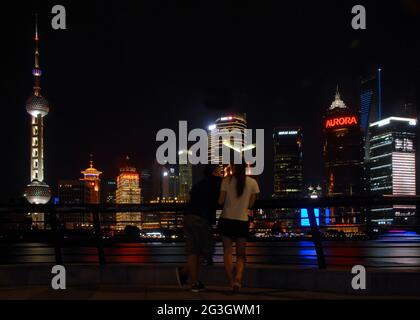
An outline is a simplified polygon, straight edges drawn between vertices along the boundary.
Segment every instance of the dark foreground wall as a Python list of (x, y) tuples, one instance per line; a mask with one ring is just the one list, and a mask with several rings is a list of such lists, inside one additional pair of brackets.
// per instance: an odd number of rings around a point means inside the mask
[[(246, 271), (245, 276), (244, 286), (258, 288), (275, 288), (289, 290), (298, 290), (343, 293), (348, 293), (356, 295), (420, 295), (420, 270), (389, 270), (367, 269), (366, 282), (367, 290), (355, 290), (350, 286), (353, 276), (350, 269), (333, 269), (321, 270), (310, 268), (282, 267), (262, 265), (250, 265)], [(101, 267), (97, 265), (66, 265), (67, 287), (105, 285), (145, 285), (149, 286), (158, 285), (176, 285), (175, 269), (177, 265), (169, 264), (119, 265), (108, 265)], [(52, 265), (38, 265), (14, 265), (0, 266), (0, 287), (7, 287), (39, 285), (50, 285), (53, 275), (51, 271)], [(208, 285), (216, 285), (221, 286), (226, 285), (226, 277), (222, 265), (202, 267), (202, 281)]]

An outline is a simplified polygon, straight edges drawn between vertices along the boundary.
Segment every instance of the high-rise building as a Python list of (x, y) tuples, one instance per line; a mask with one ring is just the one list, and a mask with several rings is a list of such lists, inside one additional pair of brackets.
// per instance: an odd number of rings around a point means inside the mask
[(102, 173), (93, 167), (93, 160), (91, 155), (90, 167), (81, 172), (84, 176), (79, 180), (84, 181), (87, 194), (85, 200), (86, 203), (93, 204), (99, 204), (101, 201), (101, 195), (100, 191), (101, 183), (100, 176)]
[(303, 152), (302, 148), (303, 138), (303, 132), (301, 127), (276, 127), (273, 132), (274, 148), (274, 197), (303, 197)]
[[(222, 164), (222, 150), (223, 144), (231, 146), (238, 146), (242, 149), (244, 147), (246, 138), (245, 134), (245, 130), (247, 126), (246, 114), (236, 114), (232, 113), (218, 118), (215, 122), (208, 127), (209, 133), (209, 162), (216, 164)], [(237, 136), (225, 137), (221, 136), (221, 132), (224, 130), (231, 131), (236, 131), (240, 134)]]
[(369, 161), (369, 151), (370, 135), (369, 124), (381, 120), (382, 116), (382, 80), (381, 74), (382, 70), (378, 69), (376, 73), (369, 76), (361, 80), (360, 95), (360, 126), (362, 130), (364, 143), (363, 142), (364, 147), (363, 182), (363, 189), (366, 193), (369, 189), (368, 182), (368, 169), (366, 165)]
[(111, 204), (115, 204), (116, 202), (116, 196), (117, 184), (115, 179), (108, 179), (110, 180), (106, 180), (103, 186), (103, 202), (106, 203)]
[[(47, 204), (51, 198), (51, 192), (50, 187), (44, 182), (44, 125), (43, 118), (48, 114), (50, 109), (48, 101), (41, 95), (41, 87), (40, 80), (42, 73), (39, 62), (39, 46), (38, 23), (36, 22), (34, 39), (35, 43), (35, 61), (32, 73), (34, 79), (33, 94), (26, 100), (26, 109), (31, 117), (31, 140), (30, 163), (30, 172), (31, 180), (30, 184), (26, 187), (24, 195), (28, 202), (34, 204)], [(38, 214), (37, 216), (40, 220), (43, 219), (43, 214)]]
[(179, 177), (177, 168), (173, 166), (164, 169), (162, 175), (162, 199), (177, 199), (179, 192)]
[[(140, 175), (135, 167), (129, 164), (129, 157), (126, 158), (127, 164), (120, 168), (120, 173), (117, 178), (116, 202), (119, 204), (137, 204), (141, 203)], [(117, 229), (124, 229), (125, 226), (128, 225), (140, 226), (141, 220), (140, 213), (118, 212), (116, 215)]]
[[(371, 194), (378, 195), (411, 196), (416, 195), (416, 159), (415, 155), (416, 149), (416, 133), (417, 119), (413, 118), (389, 117), (370, 124), (370, 143), (369, 156), (370, 160), (368, 164), (369, 172), (369, 190)], [(400, 223), (405, 223), (412, 219), (415, 214), (415, 206), (397, 206), (385, 208), (374, 208), (371, 212), (384, 213), (384, 216), (378, 218), (376, 222), (383, 224), (392, 224), (396, 219)]]
[(163, 174), (166, 169), (163, 165), (159, 164), (155, 159), (152, 165), (152, 173), (151, 171), (152, 177), (152, 196), (151, 200), (161, 199), (163, 194), (162, 190)]
[(83, 181), (77, 180), (59, 180), (58, 187), (58, 200), (59, 204), (82, 204), (86, 203), (87, 194), (85, 184)]
[[(189, 201), (189, 197), (192, 186), (193, 180), (192, 164), (188, 162), (187, 164), (179, 164), (179, 188), (178, 199), (185, 202)], [(180, 154), (184, 153), (188, 153), (190, 151), (184, 150), (180, 150), (179, 152)]]
[(150, 169), (142, 169), (140, 173), (141, 189), (141, 202), (144, 203), (149, 203), (153, 198), (153, 190), (152, 173)]
[[(88, 197), (88, 191), (84, 182), (80, 180), (59, 180), (58, 187), (58, 204), (67, 204), (71, 205), (80, 204), (85, 204)], [(75, 229), (86, 228), (90, 226), (92, 222), (90, 215), (85, 213), (76, 213), (70, 212), (62, 216), (62, 221), (67, 229)]]
[(328, 196), (337, 196), (360, 195), (362, 191), (363, 163), (363, 141), (362, 134), (357, 113), (351, 111), (344, 103), (341, 99), (337, 89), (335, 99), (328, 110), (324, 120), (324, 132), (325, 136), (324, 153), (325, 179), (325, 194)]
[[(111, 204), (116, 204), (116, 197), (117, 183), (115, 179), (107, 179), (102, 184), (102, 192), (101, 190), (102, 203)], [(116, 223), (116, 212), (107, 212), (101, 214), (101, 222), (104, 227), (104, 232), (110, 232), (112, 235), (112, 231), (115, 229)]]
[(368, 133), (369, 124), (378, 121), (382, 118), (382, 102), (381, 98), (382, 94), (381, 77), (381, 69), (378, 69), (376, 74), (361, 80), (360, 107), (360, 125), (364, 133)]

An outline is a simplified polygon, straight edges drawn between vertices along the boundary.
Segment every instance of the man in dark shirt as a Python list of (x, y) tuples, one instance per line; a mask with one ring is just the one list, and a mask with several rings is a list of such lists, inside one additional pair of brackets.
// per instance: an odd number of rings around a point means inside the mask
[(184, 226), (185, 242), (187, 257), (187, 262), (185, 266), (176, 270), (177, 278), (178, 282), (181, 287), (185, 285), (189, 276), (191, 279), (191, 288), (193, 292), (197, 292), (205, 290), (205, 286), (198, 280), (198, 275), (200, 258), (208, 258), (212, 256), (214, 243), (212, 226), (215, 222), (216, 216), (217, 203), (220, 190), (221, 180), (222, 180), (219, 167), (215, 165), (206, 165), (205, 170), (205, 178), (200, 181), (192, 187), (190, 194), (190, 205), (184, 217), (183, 226)]

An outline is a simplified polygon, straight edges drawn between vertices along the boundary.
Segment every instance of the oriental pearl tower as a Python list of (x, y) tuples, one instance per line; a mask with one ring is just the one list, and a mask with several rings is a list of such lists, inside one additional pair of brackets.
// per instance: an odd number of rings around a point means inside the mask
[(44, 133), (43, 118), (49, 113), (49, 106), (48, 102), (41, 94), (41, 89), (40, 80), (42, 73), (39, 64), (39, 42), (37, 16), (36, 18), (35, 31), (35, 35), (34, 39), (35, 43), (34, 66), (32, 73), (34, 79), (33, 94), (26, 100), (26, 109), (31, 117), (31, 137), (30, 168), (31, 180), (30, 184), (26, 187), (24, 195), (28, 202), (32, 204), (47, 204), (51, 198), (51, 191), (49, 186), (44, 181)]

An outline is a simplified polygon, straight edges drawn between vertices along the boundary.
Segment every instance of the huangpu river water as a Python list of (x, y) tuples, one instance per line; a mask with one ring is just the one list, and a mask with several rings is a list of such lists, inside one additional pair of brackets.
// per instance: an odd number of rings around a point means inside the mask
[[(325, 256), (328, 266), (352, 266), (358, 264), (375, 267), (408, 267), (415, 266), (420, 267), (420, 236), (413, 234), (403, 234), (383, 237), (376, 240), (362, 241), (327, 241), (323, 242)], [(298, 265), (317, 266), (316, 252), (311, 241), (284, 241), (282, 242), (249, 242), (247, 246), (247, 263), (283, 265)], [(185, 261), (185, 252), (184, 243), (178, 242), (176, 243), (121, 243), (105, 246), (105, 251), (107, 263), (180, 263)], [(50, 243), (45, 243), (29, 242), (31, 243), (0, 244), (0, 264), (29, 263), (54, 263), (54, 249)], [(64, 263), (98, 263), (97, 250), (93, 245), (84, 246), (77, 245), (62, 248)], [(215, 249), (214, 262), (220, 264), (223, 260), (223, 249), (221, 243), (217, 243)]]

